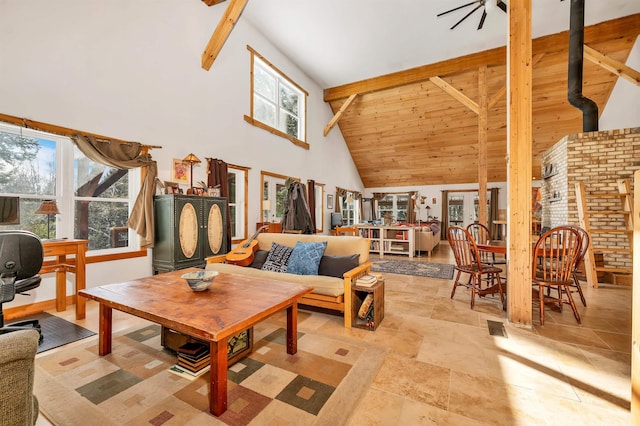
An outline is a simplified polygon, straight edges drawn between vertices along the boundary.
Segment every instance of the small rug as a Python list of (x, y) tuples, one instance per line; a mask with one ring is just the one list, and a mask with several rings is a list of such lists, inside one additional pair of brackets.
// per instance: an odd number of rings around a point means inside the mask
[(445, 279), (449, 280), (453, 278), (454, 266), (450, 264), (443, 264), (418, 261), (395, 260), (391, 260), (375, 258), (369, 258), (373, 263), (371, 271), (378, 272), (384, 272), (398, 274), (420, 276), (434, 278)]
[[(76, 341), (95, 335), (96, 333), (56, 316), (45, 312), (42, 312), (31, 316), (14, 320), (13, 322), (29, 320), (38, 320), (43, 334), (43, 340), (36, 353), (40, 353)], [(9, 324), (13, 321), (8, 321)]]
[(43, 415), (54, 425), (83, 425), (89, 422), (96, 425), (149, 424), (157, 426), (164, 424), (225, 424), (233, 425), (262, 424), (344, 424), (382, 365), (385, 351), (358, 339), (298, 332), (298, 352), (294, 355), (286, 354), (285, 329), (277, 325), (259, 323), (254, 329), (255, 335), (264, 337), (254, 343), (254, 352), (228, 368), (228, 410), (216, 419), (209, 412), (209, 373), (205, 374), (192, 381), (167, 371), (176, 361), (176, 355), (160, 347), (160, 327), (154, 324), (113, 338), (113, 353), (103, 357), (97, 355), (97, 336), (84, 345), (78, 345), (36, 359), (35, 389)]

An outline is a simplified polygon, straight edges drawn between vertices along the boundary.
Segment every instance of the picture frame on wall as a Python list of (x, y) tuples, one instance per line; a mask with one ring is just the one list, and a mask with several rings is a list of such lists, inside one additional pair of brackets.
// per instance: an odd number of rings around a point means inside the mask
[(172, 181), (176, 182), (179, 184), (189, 184), (189, 163), (183, 161), (183, 160), (174, 158), (172, 164)]
[(327, 197), (327, 209), (332, 210), (334, 207), (333, 196), (332, 194), (328, 194)]

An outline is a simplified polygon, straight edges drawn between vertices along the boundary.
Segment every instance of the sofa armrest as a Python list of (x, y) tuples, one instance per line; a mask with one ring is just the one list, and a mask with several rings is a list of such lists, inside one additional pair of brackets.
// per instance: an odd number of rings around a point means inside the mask
[(226, 257), (226, 255), (218, 255), (214, 256), (211, 256), (206, 258), (206, 264), (219, 263), (225, 263)]
[(345, 328), (351, 328), (352, 318), (352, 288), (359, 277), (369, 273), (372, 265), (372, 262), (367, 261), (348, 271), (343, 274), (344, 282), (344, 324)]

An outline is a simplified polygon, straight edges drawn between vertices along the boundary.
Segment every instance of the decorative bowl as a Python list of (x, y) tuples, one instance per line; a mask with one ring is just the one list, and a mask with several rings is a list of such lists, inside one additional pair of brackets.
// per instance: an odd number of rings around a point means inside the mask
[(200, 271), (191, 272), (183, 274), (181, 278), (185, 279), (191, 290), (196, 291), (204, 291), (208, 289), (216, 276), (219, 275), (217, 271), (200, 270)]

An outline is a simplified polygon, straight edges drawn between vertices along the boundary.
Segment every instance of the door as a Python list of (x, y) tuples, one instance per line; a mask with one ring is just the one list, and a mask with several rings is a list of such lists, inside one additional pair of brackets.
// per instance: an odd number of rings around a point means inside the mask
[(457, 192), (453, 191), (449, 191), (448, 198), (448, 218), (450, 226), (458, 226), (466, 228), (470, 224), (477, 220), (478, 215), (477, 208), (477, 203), (478, 195), (477, 191), (463, 191)]

